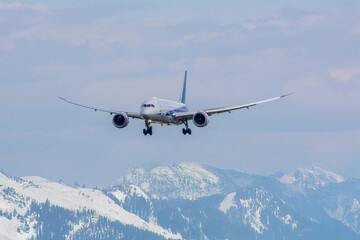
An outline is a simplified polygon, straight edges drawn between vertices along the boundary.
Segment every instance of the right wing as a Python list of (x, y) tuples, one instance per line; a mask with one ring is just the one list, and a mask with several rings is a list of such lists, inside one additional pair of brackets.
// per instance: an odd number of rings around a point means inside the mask
[(132, 118), (143, 119), (140, 113), (133, 112), (129, 112), (123, 111), (113, 110), (101, 108), (90, 106), (85, 105), (73, 102), (59, 96), (58, 97), (68, 103), (78, 106), (90, 109), (97, 111), (106, 112), (111, 114), (115, 114), (123, 112), (126, 113), (127, 116)]
[[(273, 98), (255, 102), (247, 104), (230, 107), (225, 107), (206, 109), (202, 111), (206, 113), (209, 115), (209, 116), (213, 114), (217, 114), (225, 112), (229, 112), (240, 109), (252, 107), (262, 103), (273, 101), (290, 95), (293, 93), (289, 93), (291, 94), (288, 94)], [(182, 113), (177, 113), (173, 115), (174, 118), (179, 119), (185, 118), (189, 120), (191, 120), (193, 116), (196, 112), (186, 112)]]

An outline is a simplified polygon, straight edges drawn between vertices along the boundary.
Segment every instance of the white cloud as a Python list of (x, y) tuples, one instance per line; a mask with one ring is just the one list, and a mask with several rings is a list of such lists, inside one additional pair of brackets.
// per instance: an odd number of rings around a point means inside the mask
[(84, 44), (89, 44), (89, 46), (96, 50), (109, 49), (109, 43), (121, 43), (129, 45), (135, 45), (139, 43), (140, 39), (137, 32), (129, 30), (123, 29), (112, 30), (109, 26), (107, 27), (102, 27), (95, 23), (93, 23), (86, 26), (80, 26), (82, 27), (75, 26), (59, 28), (53, 27), (46, 24), (40, 24), (32, 26), (28, 28), (17, 31), (11, 34), (10, 38), (11, 40), (20, 39), (35, 40), (56, 41), (60, 42), (67, 43), (77, 46)]
[(201, 32), (197, 34), (188, 35), (172, 43), (172, 47), (175, 48), (177, 48), (183, 46), (188, 42), (199, 43), (206, 43), (212, 40), (213, 39), (224, 36), (232, 32), (230, 31), (226, 31), (222, 32)]
[(323, 15), (305, 15), (300, 18), (296, 19), (272, 19), (266, 22), (265, 24), (267, 25), (271, 25), (286, 29), (289, 28), (306, 28), (311, 26), (325, 19), (325, 16)]
[(14, 48), (14, 44), (8, 39), (2, 38), (0, 38), (0, 51), (9, 51), (13, 49)]
[(37, 11), (48, 11), (48, 7), (46, 5), (42, 4), (36, 4), (34, 5), (26, 4), (18, 2), (14, 2), (12, 3), (0, 3), (0, 10), (7, 10), (24, 9), (29, 9)]
[(242, 22), (244, 23), (239, 24), (246, 29), (250, 30), (251, 31), (255, 29), (260, 25), (255, 23), (249, 22)]
[(40, 24), (42, 25), (36, 25), (32, 26), (29, 28), (18, 31), (15, 31), (15, 32), (11, 34), (10, 38), (13, 40), (22, 38), (30, 40), (38, 39), (42, 37), (45, 31), (46, 33), (47, 29), (47, 26), (44, 24)]
[(202, 43), (208, 42), (210, 40), (218, 37), (221, 36), (225, 35), (227, 33), (213, 32), (202, 32), (204, 33), (200, 33), (195, 40), (195, 42)]
[(276, 26), (282, 28), (286, 28), (291, 26), (294, 25), (294, 22), (290, 20), (284, 19), (272, 19), (268, 21), (267, 20), (266, 25), (271, 25)]
[(174, 26), (180, 23), (182, 21), (179, 19), (175, 18), (171, 19), (162, 17), (159, 17), (155, 18), (148, 18), (142, 21), (143, 25), (150, 27), (161, 27), (170, 26)]
[[(358, 87), (355, 85), (345, 85), (341, 88), (333, 86), (338, 86), (342, 82), (336, 83), (330, 79), (327, 72), (322, 73), (314, 73), (312, 76), (301, 78), (291, 80), (285, 84), (283, 88), (284, 92), (295, 92), (295, 94), (291, 97), (294, 101), (294, 107), (301, 109), (312, 110), (316, 109), (319, 111), (330, 111), (335, 108), (340, 108), (344, 111), (350, 111), (354, 106), (354, 102), (357, 102), (359, 98), (358, 93)], [(341, 74), (339, 77), (343, 77)]]
[(292, 80), (287, 83), (284, 88), (285, 88), (286, 91), (289, 91), (302, 92), (303, 90), (315, 88), (320, 86), (321, 85), (323, 80), (320, 78), (314, 76), (310, 76), (310, 77), (301, 78)]
[(330, 71), (330, 76), (334, 79), (342, 82), (346, 82), (352, 79), (354, 79), (352, 78), (360, 72), (360, 71), (358, 67), (354, 67), (350, 68), (342, 68), (334, 69)]
[(350, 28), (349, 33), (353, 35), (360, 35), (360, 22), (357, 23), (353, 26)]
[(310, 26), (316, 23), (325, 19), (325, 16), (323, 15), (307, 15), (303, 17), (302, 16), (301, 21), (303, 26)]
[(321, 21), (325, 19), (324, 15), (320, 15), (313, 14), (315, 15), (305, 15), (300, 17), (294, 18), (286, 18), (275, 16), (276, 17), (257, 18), (253, 18), (245, 19), (238, 21), (231, 21), (222, 25), (227, 26), (233, 24), (239, 25), (248, 30), (251, 31), (260, 27), (267, 26), (275, 26), (285, 30), (293, 29), (297, 30), (300, 29), (304, 29), (308, 28)]
[(183, 37), (183, 38), (176, 41), (172, 44), (173, 48), (177, 48), (182, 46), (185, 45), (186, 42), (194, 39), (195, 37), (195, 35), (190, 35)]

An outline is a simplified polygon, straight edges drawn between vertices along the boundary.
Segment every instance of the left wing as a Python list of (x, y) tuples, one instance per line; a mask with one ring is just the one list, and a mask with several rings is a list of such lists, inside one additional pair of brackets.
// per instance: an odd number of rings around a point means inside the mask
[(73, 102), (59, 96), (58, 97), (68, 103), (78, 106), (90, 109), (97, 111), (106, 112), (111, 114), (115, 114), (123, 112), (126, 113), (127, 116), (132, 118), (143, 119), (140, 113), (133, 112), (129, 112), (123, 111), (113, 110), (96, 107), (85, 105)]
[[(229, 112), (240, 109), (252, 107), (262, 103), (273, 101), (290, 95), (293, 93), (289, 93), (291, 94), (288, 94), (273, 98), (260, 101), (247, 104), (230, 107), (224, 107), (208, 109), (203, 110), (203, 112), (207, 113), (209, 116), (213, 114), (217, 114), (225, 112)], [(183, 113), (176, 113), (172, 116), (175, 118), (179, 119), (181, 118), (192, 119), (193, 116), (195, 112), (185, 112)]]

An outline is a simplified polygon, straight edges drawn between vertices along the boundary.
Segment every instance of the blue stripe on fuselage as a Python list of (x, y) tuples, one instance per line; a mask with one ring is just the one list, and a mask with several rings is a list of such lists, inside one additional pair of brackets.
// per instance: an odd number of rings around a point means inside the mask
[(185, 106), (180, 108), (179, 108), (171, 110), (172, 111), (165, 112), (167, 113), (164, 115), (170, 116), (168, 115), (173, 115), (173, 113), (180, 112), (187, 112), (188, 110), (189, 109)]

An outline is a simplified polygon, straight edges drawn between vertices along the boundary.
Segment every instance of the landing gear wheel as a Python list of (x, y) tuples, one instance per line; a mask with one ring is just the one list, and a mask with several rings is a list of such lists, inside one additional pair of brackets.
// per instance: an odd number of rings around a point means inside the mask
[(149, 129), (148, 130), (149, 135), (150, 134), (151, 137), (152, 133), (152, 129), (151, 125)]
[(191, 133), (192, 133), (190, 128), (185, 129), (184, 127), (182, 130), (182, 132), (185, 136), (187, 134), (191, 135)]
[(182, 129), (182, 132), (185, 136), (188, 132), (189, 135), (191, 135), (191, 130), (188, 126), (188, 122), (186, 118), (185, 120), (183, 120), (184, 125), (185, 123), (185, 128)]
[(143, 133), (146, 137), (147, 134), (152, 135), (152, 126), (150, 126), (150, 122), (146, 121), (145, 122), (146, 129), (143, 129)]

